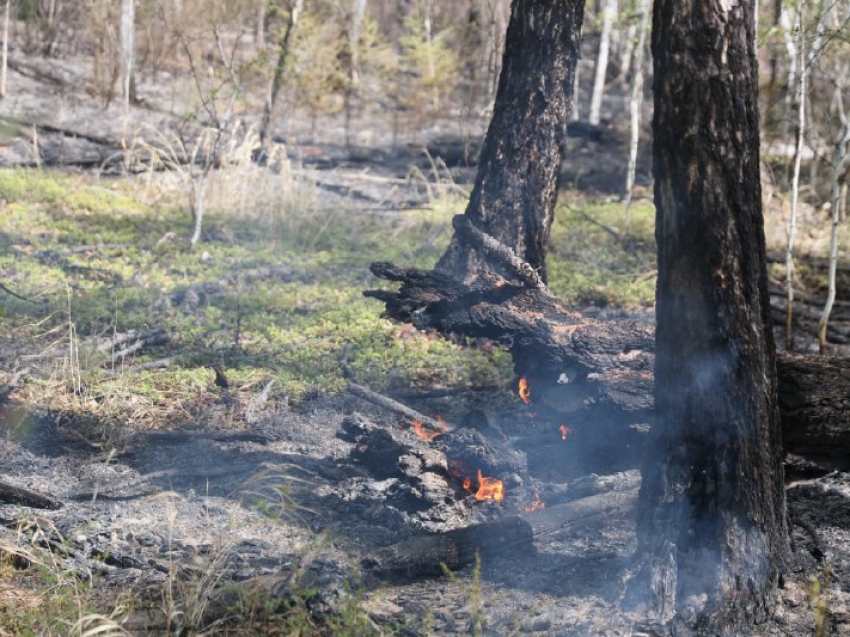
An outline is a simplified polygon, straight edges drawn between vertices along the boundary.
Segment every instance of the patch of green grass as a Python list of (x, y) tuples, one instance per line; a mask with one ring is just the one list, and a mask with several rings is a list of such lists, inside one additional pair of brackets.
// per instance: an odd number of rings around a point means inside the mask
[[(187, 404), (215, 398), (211, 363), (223, 363), (234, 386), (248, 399), (270, 378), (278, 380), (278, 393), (294, 400), (313, 387), (335, 392), (346, 385), (339, 362), (348, 347), (348, 362), (360, 381), (380, 390), (409, 385), (499, 384), (511, 376), (510, 358), (499, 349), (461, 346), (441, 337), (380, 319), (381, 303), (362, 297), (363, 289), (388, 285), (369, 274), (368, 265), (377, 259), (430, 268), (441, 255), (451, 235), (450, 217), (463, 209), (463, 199), (440, 197), (427, 209), (405, 211), (390, 217), (360, 211), (315, 209), (316, 199), (301, 188), (294, 199), (282, 194), (275, 200), (242, 201), (236, 213), (228, 209), (227, 198), (210, 202), (203, 242), (194, 252), (187, 247), (192, 222), (176, 193), (147, 193), (140, 184), (123, 180), (107, 181), (33, 170), (0, 172), (0, 184), (5, 202), (0, 210), (0, 275), (5, 283), (32, 302), (0, 295), (0, 312), (9, 328), (0, 340), (29, 354), (52, 350), (53, 371), (44, 366), (29, 399), (36, 404), (74, 413), (85, 419), (94, 412), (102, 423), (127, 422), (155, 426), (167, 411), (173, 424), (190, 419)], [(651, 204), (636, 204), (628, 233), (623, 228), (625, 216), (620, 203), (559, 208), (553, 232), (550, 256), (550, 287), (568, 303), (640, 307), (653, 303), (655, 261)], [(130, 357), (130, 364), (170, 357), (169, 368), (112, 373), (109, 351), (95, 352), (96, 339), (156, 325), (165, 325), (172, 336), (170, 344)], [(4, 360), (0, 366), (11, 370), (20, 361)]]
[[(392, 324), (380, 318), (381, 304), (361, 296), (364, 289), (383, 286), (367, 270), (372, 260), (391, 260), (429, 266), (440, 256), (449, 238), (450, 217), (462, 208), (462, 201), (437, 201), (431, 209), (406, 211), (388, 219), (363, 212), (299, 209), (286, 199), (233, 213), (211, 204), (205, 223), (205, 240), (195, 252), (188, 249), (191, 216), (169, 196), (158, 197), (159, 205), (143, 205), (139, 186), (123, 180), (103, 181), (34, 170), (0, 172), (6, 202), (0, 211), (0, 236), (4, 240), (0, 269), (4, 281), (31, 303), (3, 294), (0, 307), (11, 328), (1, 339), (12, 345), (27, 340), (27, 354), (53, 350), (54, 370), (32, 384), (31, 402), (72, 413), (87, 421), (92, 413), (103, 423), (146, 421), (153, 426), (169, 404), (190, 402), (216, 391), (207, 364), (223, 363), (233, 384), (249, 393), (262, 389), (262, 379), (275, 378), (280, 392), (295, 400), (311, 387), (334, 391), (345, 387), (340, 361), (347, 346), (349, 363), (361, 381), (380, 390), (395, 385), (468, 383), (477, 385), (495, 383), (509, 375), (509, 362), (503, 353), (459, 346), (445, 339)], [(110, 353), (93, 349), (98, 338), (155, 325), (165, 325), (173, 337), (170, 344), (130, 358), (130, 364), (172, 357), (170, 368), (113, 374), (108, 362)], [(17, 362), (8, 359), (0, 365), (11, 369)]]
[(632, 207), (630, 223), (627, 228), (624, 208), (621, 203), (591, 204), (580, 207), (562, 206), (558, 209), (553, 227), (548, 264), (550, 288), (568, 304), (584, 307), (590, 305), (603, 307), (608, 305), (633, 309), (653, 305), (655, 296), (656, 252), (654, 236), (654, 206), (648, 202), (639, 202)]

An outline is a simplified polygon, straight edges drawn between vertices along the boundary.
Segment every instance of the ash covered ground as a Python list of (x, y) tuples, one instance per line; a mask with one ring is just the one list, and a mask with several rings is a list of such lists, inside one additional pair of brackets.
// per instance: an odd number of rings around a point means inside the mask
[[(316, 590), (310, 606), (317, 616), (336, 612), (355, 594), (369, 612), (375, 630), (394, 630), (401, 634), (482, 634), (613, 635), (642, 634), (641, 620), (618, 610), (635, 547), (633, 499), (639, 479), (635, 471), (574, 476), (567, 465), (571, 454), (565, 451), (563, 467), (523, 467), (521, 480), (509, 478), (504, 502), (479, 501), (442, 470), (430, 471), (423, 459), (419, 473), (410, 471), (411, 460), (400, 458), (395, 466), (369, 466), (357, 441), (349, 442), (352, 421), (386, 431), (414, 457), (427, 458), (438, 468), (445, 445), (421, 440), (401, 419), (348, 396), (318, 396), (297, 408), (271, 415), (256, 429), (141, 432), (131, 436), (117, 453), (103, 453), (77, 440), (44, 417), (9, 417), (0, 449), (0, 464), (17, 485), (53, 495), (65, 505), (51, 512), (0, 506), (3, 540), (25, 546), (39, 527), (65, 569), (100, 587), (155, 591), (177, 572), (185, 582), (195, 581), (204, 600), (197, 627), (226, 620), (233, 607), (231, 583), (283, 598), (298, 585)], [(833, 634), (842, 634), (850, 620), (850, 475), (834, 473), (789, 483), (788, 494), (796, 562), (781, 592), (775, 622), (756, 631), (766, 635), (800, 635), (814, 631), (817, 604), (825, 608)], [(432, 533), (487, 523), (514, 514), (533, 528), (533, 547), (505, 545), (482, 555), (479, 569), (471, 562), (450, 575), (392, 573), (370, 570), (368, 558), (377, 550)], [(469, 397), (490, 406), (488, 417), (504, 438), (492, 443), (510, 445), (533, 425), (509, 396)], [(136, 634), (156, 633), (164, 628), (161, 604), (153, 603), (129, 616), (125, 625)], [(451, 413), (470, 401), (454, 400), (450, 408), (442, 400), (416, 406)], [(527, 513), (534, 491), (552, 499), (546, 509)], [(825, 582), (825, 590), (813, 596), (812, 577)], [(202, 581), (213, 570), (218, 574), (213, 581)]]

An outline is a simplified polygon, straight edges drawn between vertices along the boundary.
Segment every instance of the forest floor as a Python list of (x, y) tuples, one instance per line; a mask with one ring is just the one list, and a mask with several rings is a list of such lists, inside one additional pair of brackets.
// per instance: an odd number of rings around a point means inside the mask
[[(554, 423), (538, 423), (518, 396), (508, 355), (487, 343), (457, 343), (379, 318), (380, 306), (360, 293), (377, 285), (367, 266), (378, 259), (430, 268), (449, 240), (451, 216), (463, 210), (482, 122), (422, 127), (403, 144), (381, 123), (359, 124), (353, 148), (340, 143), (345, 131), (337, 121), (316, 132), (291, 121), (276, 159), (267, 168), (252, 164), (250, 135), (230, 147), (227, 165), (211, 173), (202, 242), (192, 251), (188, 192), (199, 177), (191, 168), (123, 173), (115, 154), (126, 121), (118, 105), (105, 108), (82, 92), (73, 65), (39, 68), (37, 60), (24, 60), (10, 76), (10, 99), (1, 105), (8, 132), (0, 157), (0, 282), (17, 296), (0, 290), (0, 382), (17, 386), (0, 410), (0, 480), (51, 496), (63, 505), (52, 510), (0, 504), (0, 634), (90, 634), (99, 627), (114, 634), (493, 634), (613, 635), (652, 634), (635, 618), (618, 610), (634, 547), (633, 511), (624, 505), (597, 520), (561, 522), (555, 506), (529, 513), (531, 487), (560, 495), (562, 505), (605, 493), (620, 504), (634, 495), (636, 454), (609, 474), (584, 465), (578, 436), (562, 440)], [(652, 318), (655, 269), (652, 208), (644, 190), (627, 223), (617, 192), (626, 161), (621, 131), (607, 129), (602, 138), (572, 140), (552, 243), (549, 286), (564, 300), (594, 316)], [(431, 492), (400, 464), (377, 472), (361, 463), (359, 443), (346, 434), (353, 418), (389, 432), (422, 459), (442, 447), (415, 438), (409, 421), (349, 395), (340, 362), (344, 357), (359, 383), (457, 427), (472, 413), (484, 413), (498, 444), (520, 448), (522, 437), (550, 430), (559, 461), (540, 461), (529, 452), (522, 480), (509, 475), (505, 502), (480, 502), (447, 478)], [(796, 561), (777, 602), (776, 618), (760, 635), (815, 634), (821, 624), (838, 635), (850, 625), (850, 475), (837, 473), (788, 482)], [(511, 514), (527, 519), (535, 531), (533, 555), (498, 552), (443, 576), (396, 580), (377, 577), (362, 562), (374, 550), (423, 534), (483, 523)], [(137, 148), (154, 142), (142, 132), (177, 130), (164, 96), (151, 88), (144, 106), (131, 109)], [(825, 255), (819, 213), (810, 210), (802, 218), (803, 249)], [(801, 296), (823, 297), (821, 270), (800, 268)], [(768, 209), (771, 249), (781, 250), (782, 205)], [(213, 365), (225, 372), (227, 388), (216, 384)], [(838, 299), (850, 299), (850, 287), (843, 280)], [(800, 329), (799, 343), (811, 347), (812, 337)]]

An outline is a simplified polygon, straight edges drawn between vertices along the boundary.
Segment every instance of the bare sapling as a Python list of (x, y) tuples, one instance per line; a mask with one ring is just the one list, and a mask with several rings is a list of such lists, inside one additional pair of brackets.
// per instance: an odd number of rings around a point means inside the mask
[(797, 113), (797, 122), (791, 190), (791, 211), (787, 226), (787, 238), (785, 254), (786, 300), (785, 345), (789, 351), (794, 350), (793, 327), (793, 314), (794, 292), (793, 282), (794, 270), (794, 246), (796, 235), (799, 200), (800, 180), (806, 118), (805, 106), (806, 102), (806, 88), (808, 76), (805, 60), (805, 38), (802, 26), (802, 5), (797, 12), (797, 24), (798, 42), (794, 48), (798, 56), (800, 68), (797, 95), (798, 106)]
[(344, 109), (345, 115), (345, 126), (346, 146), (350, 145), (350, 130), (353, 102), (359, 91), (360, 83), (360, 57), (359, 53), (362, 25), (368, 0), (352, 0), (352, 7), (347, 46), (347, 84), (344, 95), (345, 105)]
[(268, 130), (278, 96), (283, 85), (284, 74), (290, 53), (290, 43), (304, 5), (304, 0), (295, 0), (290, 4), (286, 26), (283, 36), (280, 40), (277, 60), (272, 81), (266, 101), (259, 131), (259, 138), (264, 150), (267, 145)]
[(847, 196), (847, 181), (850, 170), (850, 155), (847, 150), (850, 145), (850, 119), (844, 111), (839, 95), (838, 104), (839, 115), (843, 124), (843, 128), (836, 143), (833, 161), (833, 171), (830, 247), (828, 274), (828, 290), (827, 297), (818, 326), (818, 339), (820, 354), (826, 354), (828, 349), (827, 336), (828, 323), (836, 296), (836, 275), (838, 255), (838, 231)]
[(589, 108), (588, 120), (591, 125), (599, 125), (601, 117), (601, 107), (603, 98), (609, 58), (610, 44), (612, 27), (617, 11), (617, 0), (605, 0), (603, 11), (603, 19), (595, 70), (594, 80)]
[(820, 2), (815, 19), (815, 33), (810, 50), (806, 50), (807, 45), (804, 26), (804, 4), (800, 3), (798, 7), (796, 27), (798, 38), (796, 49), (798, 54), (799, 68), (797, 123), (791, 188), (792, 192), (791, 213), (787, 226), (787, 241), (785, 258), (786, 290), (786, 314), (785, 335), (786, 347), (789, 351), (794, 349), (793, 326), (793, 315), (794, 293), (793, 283), (794, 271), (794, 245), (797, 227), (802, 161), (808, 116), (807, 108), (809, 73), (822, 49), (824, 26), (824, 3)]
[[(205, 88), (201, 80), (203, 71), (199, 68), (188, 42), (183, 38), (181, 43), (188, 60), (191, 72), (201, 103), (201, 107), (207, 118), (207, 124), (195, 145), (189, 162), (190, 180), (190, 202), (194, 223), (190, 244), (193, 249), (201, 237), (210, 174), (215, 165), (225, 135), (233, 132), (235, 106), (242, 93), (242, 84), (236, 68), (237, 51), (240, 45), (241, 38), (237, 37), (230, 51), (225, 51), (219, 24), (212, 26), (220, 62), (226, 73), (226, 77), (221, 87)], [(218, 104), (217, 99), (225, 85), (229, 85), (229, 94), (222, 111)], [(195, 169), (200, 163), (200, 170)]]
[(11, 0), (5, 0), (3, 24), (3, 32), (2, 57), (0, 60), (0, 99), (5, 98), (7, 91), (8, 46), (11, 5)]
[(640, 16), (638, 31), (638, 40), (634, 57), (634, 69), (629, 100), (630, 122), (630, 137), (629, 158), (626, 177), (625, 192), (626, 225), (628, 230), (630, 226), (632, 195), (635, 179), (638, 149), (640, 134), (641, 112), (643, 93), (643, 61), (646, 38), (648, 30), (650, 9), (648, 0), (640, 0), (639, 8)]

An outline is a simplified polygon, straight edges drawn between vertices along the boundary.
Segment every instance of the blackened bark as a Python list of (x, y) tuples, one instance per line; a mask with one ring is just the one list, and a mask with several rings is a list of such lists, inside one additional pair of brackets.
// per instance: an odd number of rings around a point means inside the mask
[[(492, 118), (481, 153), (476, 181), (465, 213), (474, 226), (492, 236), (539, 272), (542, 279), (546, 280), (546, 256), (557, 193), (557, 179), (563, 159), (584, 6), (582, 0), (514, 0), (507, 32), (503, 64)], [(470, 248), (456, 235), (436, 267), (468, 283), (492, 275), (494, 264), (478, 251)]]
[(658, 265), (655, 400), (657, 422), (644, 468), (638, 519), (639, 548), (648, 556), (647, 571), (654, 608), (663, 622), (671, 619), (702, 634), (736, 634), (768, 615), (779, 576), (788, 565), (789, 549), (785, 515), (779, 412), (776, 395), (775, 348), (771, 329), (759, 176), (759, 147), (753, 1), (717, 2), (710, 0), (655, 0), (652, 47), (654, 58), (654, 159)]

